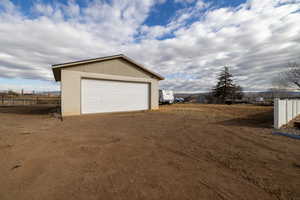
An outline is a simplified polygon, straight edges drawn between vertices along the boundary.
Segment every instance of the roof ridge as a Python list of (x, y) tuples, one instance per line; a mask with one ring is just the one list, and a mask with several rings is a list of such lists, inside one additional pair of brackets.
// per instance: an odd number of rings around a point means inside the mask
[(71, 64), (81, 62), (86, 62), (95, 60), (99, 60), (108, 58), (123, 57), (123, 56), (127, 57), (123, 54), (114, 54), (116, 55), (106, 56), (105, 56), (94, 58), (85, 59), (81, 60), (77, 60), (75, 61), (62, 63), (54, 64), (50, 65), (53, 67), (63, 65)]

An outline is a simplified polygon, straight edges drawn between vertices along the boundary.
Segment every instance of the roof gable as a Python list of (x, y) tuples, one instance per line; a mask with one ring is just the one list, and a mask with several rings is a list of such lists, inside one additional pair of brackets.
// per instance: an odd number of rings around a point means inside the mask
[(54, 75), (56, 81), (60, 81), (61, 76), (60, 78), (61, 69), (66, 68), (75, 69), (77, 65), (78, 67), (81, 66), (91, 64), (95, 64), (101, 62), (109, 61), (110, 60), (121, 59), (127, 62), (132, 66), (136, 67), (137, 70), (141, 71), (149, 76), (150, 76), (159, 80), (163, 80), (165, 78), (158, 74), (147, 69), (143, 66), (142, 65), (137, 63), (131, 59), (126, 56), (122, 54), (118, 55), (103, 57), (85, 60), (83, 60), (72, 62), (58, 64), (52, 65), (52, 68)]

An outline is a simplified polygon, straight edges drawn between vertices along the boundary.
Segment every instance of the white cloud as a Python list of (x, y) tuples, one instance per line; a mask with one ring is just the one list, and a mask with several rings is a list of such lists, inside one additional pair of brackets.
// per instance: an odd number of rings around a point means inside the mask
[(143, 24), (149, 15), (154, 5), (165, 1), (159, 0), (141, 0), (121, 1), (115, 0), (109, 3), (99, 0), (95, 0), (89, 3), (86, 8), (80, 8), (76, 1), (69, 1), (66, 5), (60, 3), (50, 4), (36, 3), (32, 9), (37, 16), (31, 18), (24, 16), (18, 8), (8, 0), (2, 0), (0, 6), (4, 10), (0, 14), (0, 77), (24, 78), (46, 80), (53, 80), (50, 64), (120, 53), (124, 53), (167, 77), (167, 81), (162, 81), (161, 86), (173, 89), (177, 91), (202, 91), (207, 90), (213, 85), (216, 76), (223, 65), (229, 65), (237, 81), (248, 90), (266, 89), (271, 86), (271, 80), (278, 72), (282, 71), (289, 61), (300, 61), (300, 0), (252, 0), (236, 8), (211, 8), (202, 1), (197, 1), (196, 6), (183, 8), (177, 12), (167, 25), (150, 26)]
[(50, 4), (46, 5), (48, 4), (37, 3), (36, 5), (35, 3), (33, 10), (39, 14), (43, 14), (44, 15), (49, 16), (53, 15), (54, 10)]
[(195, 0), (175, 0), (176, 3), (191, 3), (195, 2)]
[(15, 7), (13, 3), (11, 2), (9, 1), (11, 0), (2, 0), (0, 3), (0, 9), (1, 7), (8, 13), (12, 13), (15, 9)]

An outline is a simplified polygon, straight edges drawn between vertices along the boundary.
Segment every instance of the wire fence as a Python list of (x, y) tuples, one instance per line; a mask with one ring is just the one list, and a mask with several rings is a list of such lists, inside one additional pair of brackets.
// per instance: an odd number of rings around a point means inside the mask
[(38, 96), (34, 97), (28, 97), (10, 96), (12, 97), (4, 96), (0, 96), (0, 105), (36, 105), (41, 104), (56, 105), (60, 105), (60, 97), (42, 97)]

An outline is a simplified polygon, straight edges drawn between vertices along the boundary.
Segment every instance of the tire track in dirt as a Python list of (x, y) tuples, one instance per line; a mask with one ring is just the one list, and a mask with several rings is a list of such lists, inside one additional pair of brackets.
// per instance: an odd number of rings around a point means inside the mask
[[(232, 127), (228, 128), (229, 127), (218, 125), (222, 127), (219, 128), (225, 130), (224, 133), (232, 135), (236, 136), (235, 137), (247, 142), (256, 146), (267, 150), (276, 152), (285, 154), (285, 152), (271, 147), (264, 144), (260, 143), (248, 138), (247, 136), (241, 136), (240, 134), (236, 133), (233, 131), (232, 132)], [(271, 135), (271, 131), (270, 129), (270, 133)]]
[[(229, 164), (230, 160), (221, 159), (215, 156), (213, 155), (215, 154), (211, 154), (208, 157), (210, 160), (218, 163), (224, 167), (228, 168), (236, 174), (243, 178), (245, 180), (262, 189), (269, 194), (279, 200), (282, 200), (288, 198), (285, 193), (290, 193), (289, 191), (285, 191), (283, 190), (279, 187), (273, 187), (273, 186), (266, 183), (267, 180), (265, 180), (259, 177), (252, 173), (247, 171), (247, 169), (243, 169), (238, 167), (234, 167), (237, 166), (233, 164)], [(280, 153), (285, 154), (285, 152), (279, 150), (260, 143), (252, 140), (244, 136), (242, 136), (237, 133), (226, 127), (221, 128), (225, 130), (224, 133), (232, 135), (237, 138), (241, 140), (254, 145), (260, 148), (261, 148), (274, 152), (274, 151)]]
[[(202, 176), (202, 180), (198, 180), (200, 184), (204, 186), (215, 193), (219, 199), (225, 200), (234, 199), (240, 199), (236, 197), (238, 196), (234, 196), (228, 192), (225, 192), (219, 189), (215, 185), (209, 184), (208, 184), (206, 180), (205, 182)], [(166, 151), (176, 155), (179, 156), (190, 159), (194, 161), (201, 162), (202, 160), (196, 157), (190, 155), (184, 152), (177, 150), (172, 149), (168, 147), (157, 144), (158, 147)]]
[[(280, 196), (283, 196), (281, 191), (277, 189), (279, 188), (271, 189), (267, 187), (266, 187), (264, 183), (258, 180), (256, 176), (254, 176), (245, 170), (242, 170), (242, 171), (238, 168), (234, 168), (229, 166), (227, 162), (221, 161), (216, 157), (211, 154), (206, 154), (207, 161), (212, 161), (210, 162), (216, 163), (220, 166), (228, 169), (238, 176), (242, 178), (244, 180), (252, 184), (252, 185), (261, 189), (271, 196), (275, 196), (277, 200), (281, 200)], [(185, 139), (189, 140), (189, 142), (193, 143), (199, 147), (203, 147), (202, 145), (198, 143), (196, 139), (193, 139), (193, 137), (190, 133), (189, 126), (190, 120), (187, 116), (183, 116), (183, 122), (182, 120), (183, 128), (181, 135), (185, 135)], [(239, 139), (255, 145), (261, 148), (263, 148), (272, 151), (276, 149), (274, 149), (264, 145), (247, 138), (241, 136), (229, 130), (225, 127), (221, 128), (227, 131), (223, 131), (227, 134), (230, 133), (230, 135), (239, 138)], [(191, 159), (195, 161), (201, 161), (201, 159), (196, 156), (192, 156), (190, 151), (189, 153), (188, 153), (170, 148), (159, 144), (157, 144), (157, 146), (177, 155)], [(228, 197), (224, 197), (224, 195), (218, 190), (213, 191), (222, 199), (229, 199)], [(204, 182), (203, 181), (203, 185), (207, 186), (211, 188), (213, 188), (208, 184)], [(275, 151), (279, 153), (284, 153), (281, 151), (277, 150)], [(230, 162), (230, 158), (226, 161)]]

